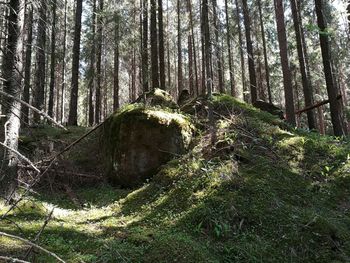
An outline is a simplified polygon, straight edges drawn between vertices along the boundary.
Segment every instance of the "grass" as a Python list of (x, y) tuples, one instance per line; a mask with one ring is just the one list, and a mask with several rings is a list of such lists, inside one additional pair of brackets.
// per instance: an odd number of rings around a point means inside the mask
[[(93, 187), (75, 188), (75, 192), (84, 204), (83, 208), (75, 208), (67, 196), (60, 192), (43, 191), (38, 195), (31, 196), (7, 218), (17, 223), (23, 233), (9, 221), (0, 221), (0, 230), (30, 238), (34, 238), (50, 210), (55, 207), (53, 218), (41, 236), (40, 244), (70, 262), (350, 262), (350, 144), (348, 140), (324, 136), (291, 129), (271, 115), (258, 111), (251, 107), (226, 97), (215, 98), (218, 107), (224, 103), (242, 113), (217, 121), (214, 146), (210, 142), (210, 135), (204, 131), (198, 136), (196, 145), (188, 154), (167, 164), (151, 181), (136, 189), (118, 189), (105, 184)], [(20, 256), (25, 252), (24, 244), (0, 237), (0, 254)], [(55, 262), (52, 258), (40, 253), (35, 256), (34, 262)]]

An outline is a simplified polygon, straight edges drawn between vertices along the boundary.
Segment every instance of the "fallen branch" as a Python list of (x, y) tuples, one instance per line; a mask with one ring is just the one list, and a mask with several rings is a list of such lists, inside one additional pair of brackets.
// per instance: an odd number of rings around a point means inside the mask
[[(33, 241), (33, 243), (37, 243), (39, 240), (39, 239), (45, 228), (51, 219), (52, 217), (52, 215), (54, 211), (54, 210), (53, 208), (47, 217), (43, 225)], [(27, 251), (25, 255), (24, 259), (27, 259), (32, 251), (33, 250), (33, 246), (31, 246)]]
[[(320, 107), (331, 102), (330, 101), (329, 99), (327, 100), (326, 100), (319, 102), (318, 103), (307, 107), (303, 109), (296, 112), (294, 113), (297, 115), (299, 115), (305, 112), (307, 112), (319, 107)], [(336, 100), (340, 100), (342, 97), (342, 95), (338, 95), (336, 98)]]
[(62, 125), (57, 122), (47, 114), (44, 112), (34, 107), (28, 103), (5, 92), (0, 90), (0, 95), (14, 100), (31, 109), (58, 127), (63, 129), (67, 131), (67, 129)]
[(0, 145), (12, 152), (14, 153), (21, 159), (30, 165), (30, 167), (34, 169), (36, 172), (40, 173), (40, 170), (27, 158), (16, 150), (12, 148), (1, 142), (0, 141)]
[(16, 262), (21, 263), (31, 263), (28, 261), (26, 261), (11, 257), (1, 256), (0, 257), (1, 260), (6, 260), (4, 261), (9, 262), (18, 263)]
[(56, 253), (51, 252), (44, 248), (40, 246), (35, 244), (32, 242), (26, 239), (13, 235), (2, 232), (0, 232), (0, 236), (3, 236), (9, 238), (15, 239), (23, 242), (51, 256), (55, 258), (60, 262), (63, 263), (67, 263), (55, 254)]

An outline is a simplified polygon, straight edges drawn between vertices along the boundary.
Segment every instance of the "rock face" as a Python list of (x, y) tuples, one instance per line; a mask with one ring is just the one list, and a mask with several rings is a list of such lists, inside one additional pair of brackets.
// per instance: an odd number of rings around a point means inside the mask
[(109, 148), (108, 154), (109, 164), (108, 173), (109, 181), (114, 184), (126, 187), (131, 187), (140, 184), (157, 173), (161, 165), (166, 163), (177, 155), (185, 153), (191, 140), (192, 130), (190, 122), (181, 114), (167, 112), (160, 109), (146, 109), (141, 107), (137, 107), (115, 115), (107, 125), (107, 137), (109, 133)]

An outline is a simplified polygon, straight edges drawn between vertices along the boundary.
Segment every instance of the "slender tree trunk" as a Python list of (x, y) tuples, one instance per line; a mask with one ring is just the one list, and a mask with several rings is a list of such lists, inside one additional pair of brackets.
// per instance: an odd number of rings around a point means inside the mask
[[(24, 17), (25, 9), (23, 0), (9, 0), (9, 23), (7, 35), (8, 39), (3, 59), (2, 70), (3, 76), (6, 81), (4, 82), (3, 91), (18, 99), (21, 97), (22, 76), (23, 66), (23, 54), (24, 48), (23, 37)], [(8, 98), (3, 100), (5, 105), (4, 109), (6, 114), (5, 132), (2, 135), (1, 141), (4, 141), (5, 145), (10, 148), (16, 150), (18, 149), (18, 143), (20, 124), (21, 105), (17, 100)], [(12, 196), (16, 190), (17, 184), (17, 178), (18, 156), (12, 151), (4, 149), (2, 158), (3, 162), (2, 170), (0, 174), (0, 195), (4, 196), (8, 203), (11, 200)]]
[(157, 9), (156, 0), (151, 0), (151, 20), (150, 24), (151, 38), (151, 64), (152, 84), (152, 89), (159, 88), (159, 79), (158, 54), (158, 50), (157, 23)]
[(205, 66), (206, 76), (205, 74), (206, 90), (207, 94), (210, 98), (212, 95), (212, 78), (210, 65), (210, 61), (211, 47), (210, 40), (209, 19), (209, 13), (208, 0), (203, 0), (202, 5), (202, 24), (204, 37), (204, 41), (205, 61)]
[(96, 10), (97, 12), (96, 5), (96, 0), (93, 0), (92, 5), (92, 15), (91, 19), (92, 23), (91, 28), (91, 43), (90, 60), (89, 71), (88, 78), (89, 76), (88, 85), (88, 107), (89, 111), (88, 122), (90, 126), (93, 126), (94, 122), (94, 103), (93, 98), (95, 87), (95, 69), (96, 47), (96, 43), (95, 45), (96, 37)]
[(60, 114), (60, 120), (63, 124), (65, 116), (65, 94), (66, 68), (66, 53), (67, 33), (67, 0), (65, 0), (64, 3), (64, 29), (63, 42), (62, 63), (62, 67), (61, 78), (62, 76), (61, 83), (61, 102), (60, 109), (61, 107)]
[(237, 96), (235, 85), (234, 74), (233, 63), (232, 59), (231, 40), (231, 36), (230, 25), (228, 7), (228, 0), (225, 0), (225, 9), (226, 23), (227, 37), (228, 57), (229, 70), (230, 80), (230, 87), (231, 95), (235, 97)]
[[(171, 90), (172, 90), (171, 85), (172, 84), (171, 79), (171, 68), (170, 63), (171, 59), (170, 52), (170, 41), (169, 32), (170, 28), (169, 23), (169, 12), (170, 14), (169, 10), (167, 13), (167, 36), (168, 34), (167, 41), (167, 71), (168, 85), (168, 89)], [(167, 9), (168, 11), (169, 9), (169, 0), (167, 0)]]
[(330, 102), (331, 118), (333, 126), (334, 134), (336, 136), (344, 136), (344, 130), (342, 125), (341, 114), (341, 107), (340, 103), (337, 99), (338, 91), (337, 87), (333, 78), (332, 61), (330, 48), (329, 41), (329, 36), (327, 32), (327, 24), (324, 17), (323, 12), (323, 4), (322, 0), (315, 0), (316, 13), (318, 26), (320, 28), (320, 32), (319, 36), (323, 61), (324, 70), (326, 82), (327, 90)]
[(199, 82), (198, 71), (197, 60), (197, 56), (195, 40), (194, 27), (192, 9), (192, 4), (191, 0), (186, 0), (188, 1), (187, 5), (188, 4), (189, 17), (191, 30), (191, 43), (193, 55), (194, 68), (195, 80), (195, 89), (194, 93), (197, 97), (199, 94)]
[(251, 38), (251, 25), (249, 11), (247, 3), (247, 0), (242, 0), (243, 8), (244, 20), (246, 39), (247, 48), (248, 60), (249, 73), (250, 81), (250, 85), (251, 99), (252, 103), (256, 102), (258, 98), (257, 95), (257, 85), (255, 68), (254, 57), (253, 46)]
[(179, 0), (177, 0), (177, 32), (178, 36), (177, 40), (178, 56), (178, 94), (180, 94), (184, 87), (183, 86), (183, 71), (182, 66), (183, 62), (182, 55), (182, 37), (181, 18), (181, 14), (182, 10), (181, 5), (181, 1)]
[(240, 9), (238, 4), (238, 0), (235, 0), (236, 10), (236, 23), (238, 28), (239, 46), (240, 56), (241, 68), (242, 88), (244, 101), (248, 102), (247, 90), (246, 85), (245, 65), (245, 63), (243, 46), (242, 26), (241, 28), (240, 17)]
[[(26, 47), (25, 62), (24, 79), (23, 100), (27, 103), (31, 102), (30, 101), (30, 95), (31, 73), (32, 55), (33, 33), (33, 5), (31, 4), (27, 4), (27, 11), (28, 15), (26, 21), (26, 33), (27, 37), (25, 45)], [(29, 123), (29, 108), (24, 106), (22, 109), (23, 120), (25, 123)]]
[(142, 15), (143, 13), (143, 20), (142, 25), (143, 23), (143, 28), (142, 47), (143, 45), (142, 52), (142, 74), (143, 92), (147, 92), (149, 89), (149, 78), (148, 51), (148, 0), (142, 0), (143, 6)]
[[(45, 50), (46, 44), (46, 20), (47, 5), (45, 0), (40, 3), (39, 13), (39, 17), (37, 33), (38, 37), (37, 38), (37, 44), (36, 63), (37, 63), (35, 75), (35, 83), (34, 102), (34, 106), (38, 109), (43, 110), (45, 105), (45, 83), (46, 61), (46, 54)], [(40, 117), (41, 117), (38, 113), (34, 112), (34, 122), (40, 122)]]
[(195, 93), (194, 88), (194, 82), (193, 65), (193, 53), (192, 40), (192, 36), (190, 35), (188, 35), (188, 56), (189, 64), (188, 62), (189, 70), (189, 84), (190, 94), (194, 94)]
[(73, 126), (77, 125), (78, 119), (78, 101), (79, 79), (79, 71), (80, 53), (81, 31), (81, 24), (82, 14), (83, 0), (77, 0), (76, 2), (75, 23), (74, 34), (73, 49), (72, 72), (71, 88), (70, 101), (69, 115), (68, 120), (68, 124)]
[(215, 34), (215, 54), (217, 67), (218, 73), (218, 89), (221, 93), (225, 93), (225, 90), (223, 78), (223, 70), (221, 54), (221, 48), (220, 44), (219, 35), (220, 29), (218, 23), (217, 5), (217, 1), (216, 0), (212, 0), (213, 11), (213, 15)]
[(96, 88), (95, 109), (95, 124), (99, 124), (100, 123), (101, 115), (101, 106), (102, 100), (101, 96), (102, 68), (102, 52), (103, 30), (103, 14), (102, 14), (104, 6), (104, 0), (99, 0), (98, 14), (97, 19), (97, 39), (96, 44), (97, 42), (96, 59)]
[(287, 41), (285, 25), (284, 16), (284, 9), (283, 5), (282, 0), (274, 0), (277, 26), (278, 39), (280, 52), (280, 56), (282, 67), (284, 86), (285, 95), (286, 109), (286, 116), (287, 122), (294, 126), (296, 125), (295, 112), (294, 104), (293, 91), (291, 72), (289, 65), (288, 51), (287, 46)]
[(350, 0), (348, 0), (347, 10), (347, 14), (349, 27), (349, 36), (350, 34)]
[(120, 108), (119, 107), (119, 59), (119, 16), (116, 12), (115, 15), (114, 39), (114, 48), (114, 71), (113, 96), (113, 110), (115, 111)]
[(163, 16), (163, 11), (162, 0), (158, 0), (158, 13), (159, 33), (159, 61), (160, 81), (160, 87), (163, 91), (164, 90), (166, 89), (165, 78), (165, 57), (164, 38), (164, 34)]
[[(302, 32), (300, 24), (298, 12), (299, 12), (298, 7), (296, 0), (290, 0), (291, 4), (293, 20), (296, 37), (297, 47), (298, 56), (300, 69), (302, 80), (303, 90), (305, 102), (305, 107), (313, 105), (313, 96), (312, 91), (308, 77), (306, 68), (305, 55), (304, 45), (302, 42), (302, 35), (301, 37)], [(308, 111), (307, 114), (308, 121), (308, 125), (310, 129), (315, 129), (316, 127), (314, 111)]]
[(56, 59), (56, 21), (57, 17), (56, 13), (57, 5), (57, 0), (52, 0), (52, 16), (51, 47), (51, 55), (50, 76), (50, 81), (49, 96), (48, 115), (53, 118), (54, 108), (54, 103), (55, 83), (55, 79)]
[(267, 52), (266, 38), (265, 34), (264, 21), (263, 17), (262, 10), (261, 0), (258, 0), (259, 15), (261, 32), (262, 36), (263, 48), (264, 55), (265, 73), (266, 82), (268, 95), (269, 101), (269, 103), (272, 103), (272, 97), (270, 81), (270, 73), (268, 61)]

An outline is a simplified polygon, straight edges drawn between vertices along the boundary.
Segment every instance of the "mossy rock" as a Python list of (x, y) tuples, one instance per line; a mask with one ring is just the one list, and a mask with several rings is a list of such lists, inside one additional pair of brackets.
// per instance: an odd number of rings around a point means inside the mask
[(136, 101), (136, 103), (143, 103), (148, 106), (156, 106), (167, 107), (173, 109), (177, 109), (179, 108), (178, 104), (174, 101), (173, 97), (167, 92), (163, 90), (157, 88), (149, 92), (147, 92), (140, 96)]
[(106, 132), (104, 136), (108, 163), (108, 176), (111, 183), (126, 187), (130, 187), (138, 185), (144, 182), (156, 174), (161, 166), (175, 157), (185, 153), (188, 148), (192, 138), (192, 126), (189, 120), (183, 115), (159, 108), (146, 108), (141, 105), (131, 105), (120, 112), (116, 113), (107, 123), (105, 127)]

